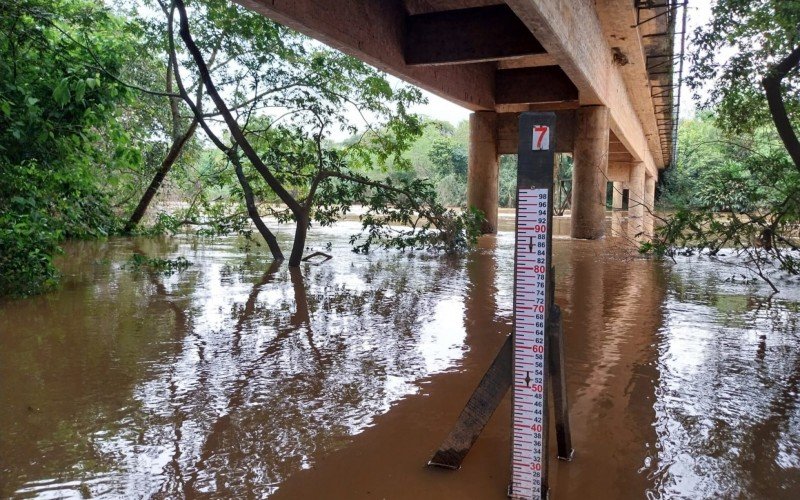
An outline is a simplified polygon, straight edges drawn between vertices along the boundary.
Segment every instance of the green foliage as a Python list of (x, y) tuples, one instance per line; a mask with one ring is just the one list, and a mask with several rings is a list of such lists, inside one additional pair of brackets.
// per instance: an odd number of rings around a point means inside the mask
[(184, 224), (184, 221), (179, 217), (174, 214), (171, 214), (164, 211), (159, 211), (155, 216), (152, 224), (145, 227), (140, 226), (133, 234), (140, 236), (159, 236), (167, 234), (176, 234), (181, 231)]
[[(424, 101), (419, 91), (406, 85), (391, 84), (385, 75), (355, 59), (308, 41), (291, 47), (292, 61), (273, 61), (249, 60), (251, 52), (244, 53), (238, 65), (250, 69), (234, 78), (211, 78), (222, 95), (239, 95), (238, 99), (253, 105), (238, 115), (239, 126), (245, 137), (238, 137), (228, 146), (215, 139), (216, 145), (226, 154), (213, 179), (232, 197), (218, 200), (225, 208), (212, 208), (215, 204), (205, 196), (186, 219), (213, 226), (209, 219), (228, 223), (244, 212), (243, 193), (252, 191), (253, 197), (262, 202), (261, 208), (281, 222), (332, 224), (357, 204), (367, 207), (362, 222), (371, 235), (357, 250), (365, 251), (379, 240), (384, 247), (404, 248), (424, 246), (452, 250), (469, 242), (471, 215), (448, 210), (437, 202), (431, 184), (408, 175), (411, 163), (405, 153), (423, 131), (421, 119), (407, 110)], [(439, 141), (429, 159), (439, 172), (447, 171), (466, 179), (466, 150), (451, 142)], [(270, 22), (246, 11), (229, 10), (231, 14), (242, 18), (244, 23), (255, 27)], [(285, 194), (276, 200), (277, 191), (265, 185), (271, 174), (299, 205), (294, 206)], [(327, 137), (336, 129), (354, 134), (345, 144), (333, 144)], [(254, 148), (264, 166), (252, 165), (239, 151)], [(229, 171), (241, 162), (244, 179), (241, 186), (236, 185)], [(277, 107), (287, 111), (277, 118), (259, 113), (260, 109)], [(395, 224), (409, 224), (411, 229), (394, 234), (386, 229)], [(214, 3), (208, 3), (206, 16), (212, 16)], [(209, 218), (209, 210), (217, 210), (217, 216)], [(264, 201), (278, 204), (264, 208)], [(187, 60), (183, 65), (192, 69), (192, 62)], [(238, 109), (234, 100), (228, 107)], [(278, 58), (288, 58), (285, 50)]]
[[(307, 224), (306, 219), (324, 225), (330, 224), (368, 198), (404, 212), (395, 204), (400, 194), (427, 210), (432, 226), (444, 228), (445, 214), (436, 212), (432, 198), (413, 199), (423, 194), (421, 183), (408, 174), (411, 165), (405, 153), (422, 132), (424, 124), (408, 109), (424, 101), (419, 90), (409, 86), (390, 82), (386, 75), (359, 61), (287, 31), (261, 16), (228, 3), (204, 2), (192, 10), (191, 25), (201, 49), (207, 22), (225, 26), (226, 20), (238, 19), (231, 26), (250, 28), (247, 37), (220, 30), (217, 57), (226, 60), (235, 58), (236, 64), (212, 76), (213, 84), (222, 95), (233, 96), (226, 106), (237, 111), (238, 126), (246, 138), (215, 140), (215, 144), (225, 153), (200, 185), (223, 194), (215, 200), (205, 188), (184, 215), (184, 219), (214, 234), (229, 231), (242, 232), (245, 209), (243, 192), (251, 190), (261, 209), (284, 223)], [(258, 154), (266, 169), (302, 208), (298, 208), (270, 188), (248, 159), (241, 155), (245, 140)], [(327, 138), (335, 131), (353, 134), (352, 139), (343, 144), (335, 144)], [(460, 162), (461, 177), (466, 176), (466, 152), (459, 156), (455, 150), (449, 161)], [(231, 173), (238, 162), (242, 164), (246, 187)], [(196, 61), (181, 56), (181, 64), (191, 72), (196, 72)], [(263, 111), (281, 109), (279, 117)], [(247, 44), (247, 50), (238, 51), (239, 44)], [(282, 42), (270, 48), (270, 40)], [(246, 109), (237, 102), (249, 103)]]
[(23, 296), (49, 290), (57, 281), (57, 274), (52, 262), (52, 257), (59, 249), (61, 234), (57, 228), (50, 227), (50, 219), (46, 205), (47, 200), (42, 200), (41, 192), (36, 189), (32, 190), (25, 185), (28, 181), (27, 173), (37, 173), (36, 165), (5, 165), (3, 174), (4, 180), (1, 184), (3, 205), (0, 211), (0, 295)]
[(154, 258), (138, 253), (134, 253), (128, 260), (124, 267), (136, 271), (145, 271), (155, 272), (167, 276), (184, 271), (193, 264), (182, 256), (172, 259)]
[[(463, 121), (455, 127), (449, 123), (427, 118), (423, 121), (422, 133), (403, 154), (406, 163), (401, 166), (388, 164), (388, 176), (397, 182), (426, 179), (434, 184), (438, 202), (449, 207), (466, 207), (467, 174), (468, 166), (468, 121)], [(499, 203), (501, 207), (513, 207), (516, 200), (516, 155), (505, 155), (500, 158), (499, 183)]]
[[(711, 22), (698, 28), (694, 34), (691, 46), (691, 73), (687, 81), (704, 107), (715, 110), (717, 123), (722, 130), (734, 134), (746, 132), (755, 132), (758, 128), (772, 123), (761, 82), (775, 64), (790, 53), (798, 43), (798, 27), (800, 23), (800, 2), (796, 0), (717, 0), (713, 6)], [(800, 75), (796, 70), (784, 80), (784, 97), (791, 120), (797, 124), (800, 110)]]
[(136, 151), (127, 147), (125, 130), (116, 122), (116, 106), (127, 98), (126, 91), (89, 64), (94, 59), (77, 40), (89, 40), (101, 49), (96, 56), (99, 63), (113, 70), (122, 67), (127, 56), (124, 24), (95, 2), (80, 0), (49, 2), (38, 0), (0, 1), (0, 122), (0, 284), (0, 295), (26, 295), (46, 290), (57, 284), (57, 274), (52, 264), (59, 242), (68, 237), (84, 238), (104, 236), (116, 229), (116, 221), (100, 181), (109, 179), (108, 173), (138, 159)]
[(443, 137), (435, 139), (431, 147), (428, 156), (434, 168), (434, 172), (440, 176), (444, 176), (450, 174), (454, 174), (462, 178), (466, 178), (467, 172), (467, 151), (463, 144), (458, 144), (454, 138), (450, 137)]
[(517, 189), (517, 155), (504, 155), (500, 157), (499, 176), (499, 205), (502, 207), (514, 207), (516, 203)]
[[(99, 0), (0, 0), (0, 208), (0, 294), (27, 295), (54, 287), (59, 278), (51, 261), (65, 238), (101, 238), (120, 230), (119, 214), (127, 215), (161, 165), (175, 137), (188, 129), (192, 114), (187, 103), (163, 95), (177, 93), (169, 68), (166, 19), (154, 1), (118, 2), (113, 11)], [(449, 210), (439, 203), (465, 205), (467, 125), (427, 124), (408, 110), (425, 100), (418, 89), (390, 81), (385, 74), (355, 59), (328, 48), (233, 3), (221, 0), (191, 2), (192, 32), (210, 64), (213, 77), (246, 134), (280, 182), (307, 207), (311, 222), (326, 225), (347, 213), (353, 203), (367, 207), (364, 223), (376, 227), (359, 250), (378, 245), (399, 248), (430, 247), (452, 251), (473, 241), (478, 214)], [(199, 141), (191, 140), (163, 187), (175, 190), (171, 201), (181, 208), (162, 211), (142, 234), (174, 233), (189, 224), (207, 236), (236, 233), (249, 237), (253, 231), (244, 208), (243, 193), (227, 156), (211, 152)], [(205, 92), (201, 92), (195, 65), (180, 46), (177, 53), (181, 76), (200, 109), (211, 117), (218, 111)], [(280, 201), (248, 164), (244, 170), (261, 205)], [(272, 206), (265, 211), (283, 222), (298, 222), (281, 206)], [(420, 233), (403, 233), (392, 242), (392, 225), (412, 224)], [(349, 133), (354, 138), (342, 145), (330, 141), (332, 133)]]
[(391, 191), (377, 190), (367, 196), (366, 213), (361, 217), (363, 233), (352, 236), (351, 241), (356, 252), (367, 253), (375, 247), (403, 250), (418, 250), (441, 251), (451, 254), (459, 253), (473, 247), (481, 233), (481, 227), (485, 219), (483, 213), (472, 208), (462, 213), (447, 208), (435, 201), (436, 195), (432, 185), (425, 181), (414, 181), (403, 185), (400, 192), (407, 192), (411, 195), (399, 194)]
[(668, 207), (715, 212), (750, 212), (767, 209), (781, 202), (797, 185), (797, 171), (790, 162), (780, 142), (772, 129), (764, 127), (752, 133), (740, 133), (732, 137), (716, 127), (714, 115), (702, 114), (696, 119), (683, 120), (679, 127), (679, 152), (676, 165), (667, 172), (666, 183), (660, 201)]
[[(767, 274), (769, 267), (792, 274), (797, 274), (798, 226), (800, 219), (800, 166), (791, 161), (785, 144), (779, 141), (763, 86), (764, 78), (774, 74), (775, 67), (794, 51), (800, 41), (800, 2), (764, 0), (716, 0), (711, 22), (698, 28), (694, 34), (689, 83), (703, 107), (715, 112), (680, 123), (678, 164), (667, 175), (667, 184), (661, 200), (675, 211), (665, 222), (654, 241), (642, 249), (662, 254), (702, 251), (714, 256), (725, 247), (746, 256), (745, 263), (777, 291)], [(782, 81), (782, 97), (790, 123), (781, 125), (784, 138), (800, 123), (800, 79), (795, 67)]]
[[(432, 178), (436, 180), (438, 199), (444, 204), (452, 206), (464, 206), (466, 202), (467, 168), (467, 154), (466, 145), (458, 142), (456, 138), (451, 135), (444, 135), (434, 139), (427, 153), (428, 160), (430, 161)], [(431, 130), (442, 130), (438, 127), (430, 127)]]
[[(271, 128), (269, 134), (261, 136), (254, 144), (261, 150), (267, 163), (273, 167), (276, 177), (302, 201), (306, 203), (316, 177), (318, 182), (309, 214), (310, 221), (328, 227), (348, 214), (353, 207), (360, 206), (364, 212), (361, 216), (363, 232), (353, 238), (356, 251), (364, 253), (375, 247), (401, 249), (427, 249), (452, 253), (464, 250), (472, 245), (478, 235), (482, 216), (472, 211), (461, 212), (446, 208), (439, 200), (437, 191), (432, 183), (425, 179), (416, 179), (394, 175), (382, 178), (376, 175), (374, 164), (363, 164), (364, 158), (375, 160), (369, 149), (375, 145), (352, 143), (346, 145), (326, 144), (308, 139), (302, 130), (278, 126)], [(236, 232), (243, 234), (248, 225), (241, 208), (232, 212), (229, 203), (211, 203), (197, 211), (197, 220), (206, 220), (202, 230), (217, 234)], [(270, 205), (264, 210), (282, 223), (294, 221), (293, 213), (279, 205)], [(261, 198), (277, 202), (272, 193), (260, 186), (258, 192)], [(230, 186), (231, 200), (241, 200), (242, 195), (239, 187)], [(248, 173), (253, 185), (258, 180), (252, 171)], [(207, 217), (212, 210), (216, 215)]]
[(662, 201), (670, 204), (671, 214), (657, 232), (656, 238), (642, 247), (642, 251), (663, 255), (702, 253), (716, 255), (723, 249), (732, 249), (746, 256), (746, 263), (767, 279), (764, 269), (771, 267), (792, 274), (798, 274), (797, 252), (800, 241), (800, 174), (771, 128), (762, 128), (751, 134), (743, 133), (731, 138), (716, 127), (714, 117), (706, 115), (696, 120), (686, 120), (681, 123), (679, 131), (680, 148), (676, 167), (668, 173)]
[(31, 159), (22, 164), (3, 165), (3, 181), (0, 185), (0, 295), (28, 295), (46, 291), (56, 284), (58, 276), (52, 264), (52, 257), (59, 252), (59, 243), (65, 238), (90, 238), (103, 237), (115, 228), (116, 220), (103, 194), (98, 192), (91, 175), (80, 169), (59, 169), (53, 172)]

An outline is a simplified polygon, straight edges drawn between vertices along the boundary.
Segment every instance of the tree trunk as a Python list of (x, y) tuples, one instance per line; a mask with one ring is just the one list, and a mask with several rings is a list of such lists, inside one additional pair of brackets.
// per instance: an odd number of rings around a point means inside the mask
[(294, 215), (297, 224), (293, 246), (289, 261), (289, 267), (299, 267), (302, 258), (309, 222), (308, 212), (288, 191), (264, 163), (249, 141), (214, 84), (208, 66), (191, 34), (186, 8), (183, 0), (175, 0), (174, 4), (179, 14), (179, 34), (196, 65), (199, 75), (208, 94), (225, 122), (233, 140), (251, 164), (275, 193)]
[(300, 216), (296, 216), (296, 227), (292, 250), (289, 261), (289, 267), (299, 267), (303, 256), (309, 223), (309, 218), (307, 213), (304, 211)]
[[(286, 205), (299, 222), (304, 216), (307, 220), (307, 212), (272, 173), (250, 143), (216, 87), (211, 76), (208, 65), (203, 57), (202, 53), (192, 37), (184, 0), (175, 0), (174, 4), (179, 14), (179, 34), (196, 65), (199, 74), (208, 94), (225, 122), (233, 140), (272, 190)], [(289, 261), (291, 267), (297, 249), (293, 248), (292, 256)], [(307, 227), (302, 229), (302, 240), (305, 241), (305, 234)], [(296, 259), (297, 266), (300, 260)]]
[(240, 160), (233, 153), (230, 158), (234, 164), (237, 177), (242, 187), (246, 203), (248, 214), (267, 244), (275, 261), (283, 261), (284, 257), (276, 238), (266, 226), (261, 218), (256, 206), (252, 189), (244, 174)]
[(784, 59), (772, 69), (762, 82), (766, 94), (770, 112), (782, 142), (797, 168), (800, 170), (800, 143), (788, 116), (782, 94), (781, 83), (783, 79), (789, 72), (800, 64), (800, 46), (798, 46)]
[(145, 214), (152, 200), (157, 193), (163, 181), (179, 157), (189, 139), (194, 135), (198, 122), (194, 120), (185, 133), (173, 141), (169, 151), (164, 159), (147, 189), (123, 229), (123, 233), (130, 233), (139, 223)]

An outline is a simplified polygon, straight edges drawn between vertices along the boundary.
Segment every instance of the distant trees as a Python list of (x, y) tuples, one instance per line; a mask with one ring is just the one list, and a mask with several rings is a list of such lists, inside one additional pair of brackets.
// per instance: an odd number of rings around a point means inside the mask
[[(455, 207), (466, 207), (466, 201), (469, 138), (468, 122), (464, 121), (455, 126), (449, 123), (428, 118), (424, 121), (422, 134), (403, 155), (410, 165), (410, 169), (397, 172), (389, 171), (393, 178), (414, 178), (429, 179), (435, 186), (439, 202), (445, 205)], [(513, 207), (516, 200), (516, 155), (503, 155), (500, 160), (499, 187), (499, 203), (501, 207)]]
[(451, 135), (443, 135), (433, 140), (427, 156), (432, 168), (431, 178), (436, 179), (437, 191), (439, 198), (442, 202), (450, 205), (461, 206), (465, 205), (465, 198), (467, 179), (467, 149), (465, 145), (460, 143)]

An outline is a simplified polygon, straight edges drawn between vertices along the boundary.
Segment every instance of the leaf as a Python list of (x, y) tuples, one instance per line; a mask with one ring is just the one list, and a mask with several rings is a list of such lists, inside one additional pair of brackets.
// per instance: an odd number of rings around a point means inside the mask
[(82, 102), (84, 97), (86, 88), (86, 83), (82, 80), (77, 83), (75, 90), (75, 100), (78, 102)]
[(53, 92), (53, 97), (57, 104), (63, 107), (65, 105), (70, 101), (71, 96), (68, 85), (68, 81), (66, 79), (62, 79), (55, 88)]

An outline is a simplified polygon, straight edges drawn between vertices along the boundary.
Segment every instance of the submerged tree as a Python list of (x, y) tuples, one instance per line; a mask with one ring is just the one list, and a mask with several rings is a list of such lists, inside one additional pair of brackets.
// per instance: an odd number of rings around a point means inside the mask
[[(102, 236), (134, 230), (167, 178), (182, 191), (187, 208), (159, 214), (156, 230), (196, 223), (204, 233), (251, 233), (251, 221), (279, 261), (284, 253), (261, 215), (269, 215), (297, 227), (289, 264), (296, 267), (303, 255), (306, 233), (312, 223), (331, 224), (356, 204), (364, 205), (362, 238), (355, 249), (365, 251), (377, 245), (401, 248), (434, 247), (450, 250), (466, 247), (476, 235), (476, 213), (461, 214), (441, 207), (431, 184), (411, 177), (387, 175), (410, 166), (404, 153), (423, 127), (419, 118), (407, 110), (424, 99), (417, 89), (390, 82), (384, 74), (226, 0), (194, 0), (187, 9), (183, 2), (141, 0), (135, 3), (94, 0), (0, 0), (0, 239), (0, 295), (38, 293), (57, 282), (52, 258), (65, 238)], [(331, 142), (334, 133), (355, 137), (342, 146)]]
[[(800, 71), (800, 2), (793, 0), (718, 0), (713, 7), (713, 21), (695, 31), (691, 75), (687, 81), (698, 99), (707, 92), (701, 105), (714, 111), (715, 130), (709, 130), (702, 120), (692, 136), (691, 124), (683, 123), (681, 130), (677, 172), (673, 179), (673, 192), (681, 174), (700, 175), (704, 178), (694, 186), (693, 202), (683, 199), (675, 215), (667, 221), (651, 247), (662, 252), (675, 251), (676, 247), (701, 248), (715, 254), (722, 248), (734, 248), (746, 255), (748, 264), (775, 288), (765, 270), (775, 259), (779, 268), (792, 274), (800, 272), (797, 259), (798, 243), (797, 225), (800, 220), (800, 144), (795, 130), (800, 120)], [(711, 156), (695, 155), (698, 148)]]
[[(206, 56), (195, 38), (186, 4), (179, 0), (171, 4), (160, 2), (167, 19), (166, 30), (178, 92), (208, 137), (233, 165), (246, 201), (248, 215), (268, 243), (275, 259), (284, 258), (273, 235), (266, 227), (255, 204), (255, 191), (244, 167), (247, 163), (286, 209), (268, 209), (282, 221), (294, 221), (296, 230), (288, 265), (298, 266), (303, 256), (307, 232), (312, 221), (329, 225), (357, 202), (368, 207), (362, 218), (367, 238), (357, 249), (366, 251), (375, 243), (401, 248), (421, 246), (454, 249), (466, 246), (477, 236), (478, 213), (459, 214), (438, 204), (432, 186), (424, 181), (393, 182), (373, 179), (368, 173), (391, 158), (396, 166), (404, 162), (401, 154), (420, 131), (420, 120), (407, 109), (422, 99), (418, 90), (404, 85), (393, 87), (383, 74), (354, 59), (308, 41), (297, 49), (297, 60), (287, 61), (272, 51), (257, 48), (257, 37), (250, 38), (236, 57), (236, 78), (214, 78)], [(218, 26), (236, 22), (257, 33), (264, 26), (275, 26), (270, 21), (225, 2), (192, 3), (192, 14), (201, 11)], [(196, 74), (204, 87), (211, 106), (219, 113), (227, 132), (227, 139), (218, 134), (183, 82), (182, 72)], [(334, 128), (362, 135), (360, 140), (345, 149), (331, 147), (325, 136)], [(286, 81), (280, 92), (260, 93), (265, 82)], [(174, 29), (175, 20), (186, 54), (178, 50)], [(353, 124), (354, 116), (362, 119), (366, 128), (363, 132)], [(396, 229), (395, 224), (410, 224), (411, 230)], [(271, 109), (281, 110), (279, 115), (262, 112)], [(230, 105), (228, 95), (237, 99)]]
[[(212, 123), (220, 120), (220, 112), (213, 107), (204, 109), (204, 85), (197, 79), (187, 82), (187, 92), (192, 96), (198, 117), (184, 104), (182, 95), (177, 88), (173, 48), (165, 34), (164, 18), (140, 14), (152, 10), (153, 4), (148, 0), (131, 4), (124, 3), (123, 8), (129, 18), (135, 19), (142, 32), (139, 42), (141, 50), (149, 54), (151, 67), (148, 71), (125, 72), (121, 78), (136, 88), (150, 104), (148, 109), (139, 112), (159, 114), (163, 125), (154, 133), (165, 146), (159, 162), (148, 170), (152, 178), (141, 194), (124, 227), (124, 232), (129, 233), (139, 224), (162, 185), (189, 145), (197, 142), (195, 136), (201, 118)], [(247, 75), (237, 70), (236, 65), (258, 53), (269, 54), (276, 70), (260, 80), (259, 93), (237, 103), (233, 110), (250, 105), (267, 96), (276, 96), (291, 89), (305, 75), (295, 71), (296, 80), (287, 79), (277, 63), (300, 65), (302, 49), (306, 39), (292, 31), (274, 23), (254, 23), (243, 17), (237, 22), (238, 9), (223, 2), (208, 1), (203, 9), (196, 9), (196, 33), (198, 45), (209, 50), (207, 63), (211, 74), (227, 82), (228, 86), (236, 89), (236, 97), (241, 96), (248, 84)], [(196, 162), (199, 158), (195, 154), (190, 160)]]

